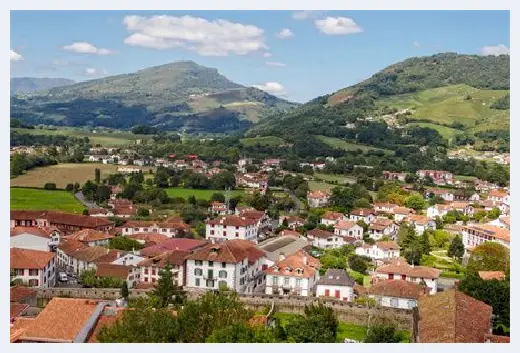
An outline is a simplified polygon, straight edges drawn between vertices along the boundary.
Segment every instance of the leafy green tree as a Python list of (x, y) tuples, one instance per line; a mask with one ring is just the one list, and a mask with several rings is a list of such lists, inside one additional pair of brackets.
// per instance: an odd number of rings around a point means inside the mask
[(403, 223), (399, 229), (397, 237), (398, 241), (397, 241), (401, 248), (406, 248), (412, 243), (416, 241), (417, 237), (414, 228), (409, 225), (405, 223)]
[(96, 168), (95, 171), (95, 183), (98, 184), (99, 184), (101, 180), (100, 181), (101, 177), (101, 172), (99, 168)]
[(224, 203), (225, 202), (225, 198), (224, 194), (220, 193), (213, 193), (211, 197), (212, 202), (213, 201), (216, 201)]
[(426, 206), (426, 202), (423, 197), (423, 196), (417, 193), (412, 194), (406, 198), (405, 203), (406, 207), (412, 208), (413, 209), (417, 211), (423, 210)]
[(74, 187), (75, 186), (71, 183), (69, 183), (68, 185), (67, 183), (65, 190), (71, 192), (73, 191)]
[(94, 199), (97, 191), (97, 185), (96, 185), (89, 180), (87, 180), (87, 182), (83, 185), (82, 192), (82, 193), (87, 199), (92, 200)]
[(150, 213), (148, 209), (143, 207), (139, 207), (137, 211), (137, 216), (142, 217), (146, 217), (150, 216)]
[(409, 245), (404, 251), (404, 256), (408, 263), (411, 264), (415, 265), (419, 265), (423, 252), (423, 248), (419, 241), (415, 241)]
[(348, 261), (349, 265), (350, 269), (351, 269), (358, 272), (362, 274), (367, 274), (368, 267), (368, 263), (367, 259), (363, 256), (355, 255), (356, 254), (349, 256)]
[(471, 255), (468, 261), (467, 268), (468, 272), (489, 271), (501, 271), (508, 272), (510, 264), (510, 253), (508, 248), (496, 242), (486, 242), (476, 247), (471, 251)]
[(54, 183), (47, 183), (44, 185), (44, 189), (47, 190), (56, 190), (56, 184)]
[(401, 342), (404, 338), (402, 334), (398, 331), (396, 326), (392, 324), (377, 324), (369, 327), (366, 337), (364, 341), (366, 343), (397, 343)]
[(109, 238), (109, 243), (108, 247), (111, 249), (117, 249), (125, 251), (129, 251), (142, 249), (143, 245), (136, 240), (123, 236), (117, 236), (110, 239)]
[(337, 332), (339, 322), (332, 308), (326, 306), (321, 303), (317, 305), (310, 305), (305, 307), (304, 312), (304, 316), (299, 315), (290, 321), (286, 326), (286, 330), (289, 342), (304, 343), (332, 343), (336, 342)]
[(125, 298), (127, 300), (129, 296), (129, 291), (127, 283), (127, 281), (123, 281), (123, 283), (121, 289), (121, 297)]
[(181, 287), (177, 286), (173, 281), (172, 265), (168, 264), (159, 271), (159, 278), (157, 284), (154, 289), (151, 293), (150, 296), (154, 297), (157, 301), (157, 307), (166, 307), (171, 304), (176, 305), (182, 305), (186, 299), (186, 294)]
[(447, 252), (448, 256), (456, 259), (461, 262), (463, 255), (464, 257), (464, 247), (463, 242), (460, 236), (456, 235), (453, 239)]
[(252, 327), (244, 323), (237, 323), (214, 331), (206, 340), (207, 343), (273, 343), (277, 342), (276, 338), (271, 329), (264, 327)]
[(431, 248), (429, 238), (429, 233), (427, 232), (422, 232), (424, 233), (420, 236), (419, 240), (422, 250), (422, 254), (429, 254), (431, 250)]
[(491, 210), (490, 210), (488, 214), (488, 218), (492, 220), (495, 219), (497, 219), (499, 217), (501, 213), (499, 209), (495, 207)]

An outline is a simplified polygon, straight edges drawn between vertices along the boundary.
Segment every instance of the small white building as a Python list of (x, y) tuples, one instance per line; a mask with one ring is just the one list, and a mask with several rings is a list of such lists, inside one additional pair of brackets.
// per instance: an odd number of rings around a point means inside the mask
[(310, 208), (315, 208), (324, 207), (328, 205), (330, 197), (329, 193), (322, 190), (316, 190), (314, 191), (309, 191), (307, 194), (307, 201)]
[(436, 228), (436, 224), (435, 220), (431, 219), (426, 216), (420, 215), (412, 215), (408, 217), (408, 221), (412, 227), (414, 227), (415, 230), (418, 235), (422, 235), (426, 230), (435, 230)]
[(386, 218), (378, 217), (372, 223), (369, 227), (369, 237), (375, 240), (378, 240), (385, 236), (389, 237), (394, 238), (397, 233), (397, 227), (392, 220)]
[(341, 213), (337, 212), (327, 211), (322, 216), (320, 223), (325, 225), (328, 226), (334, 226), (338, 220), (342, 220), (345, 219), (345, 215)]
[(54, 227), (15, 227), (10, 229), (10, 248), (17, 248), (44, 251), (53, 251), (60, 242), (60, 231)]
[(392, 280), (381, 280), (369, 287), (368, 292), (369, 297), (375, 299), (378, 306), (406, 309), (410, 309), (416, 308), (419, 297), (427, 294), (429, 290), (426, 286), (404, 280), (396, 279)]
[(343, 269), (335, 269), (329, 268), (326, 272), (316, 283), (316, 297), (334, 298), (339, 300), (348, 301), (353, 301), (354, 297), (354, 287), (356, 283)]
[(226, 216), (220, 216), (214, 219), (210, 219), (206, 221), (206, 239), (214, 243), (234, 239), (248, 240), (257, 243), (258, 241), (258, 228), (257, 223), (254, 219), (233, 215), (228, 215)]
[(14, 248), (10, 248), (10, 268), (14, 273), (13, 281), (20, 281), (24, 284), (30, 287), (38, 287), (43, 288), (54, 287), (55, 283), (56, 264), (55, 263), (56, 254), (54, 252)]
[(383, 261), (386, 260), (400, 257), (400, 248), (395, 241), (378, 241), (373, 245), (365, 244), (361, 246), (356, 248), (355, 252), (357, 255), (369, 257), (374, 260), (379, 260)]
[(352, 221), (343, 220), (339, 220), (334, 226), (334, 234), (338, 236), (347, 237), (351, 237), (355, 238), (359, 240), (363, 238), (363, 228)]
[(398, 223), (400, 223), (404, 221), (409, 216), (413, 214), (415, 214), (415, 210), (411, 209), (412, 208), (400, 207), (395, 207), (392, 212), (394, 215), (394, 221)]
[(473, 248), (486, 242), (491, 241), (499, 243), (509, 248), (510, 246), (510, 230), (506, 228), (503, 228), (487, 224), (471, 224), (463, 227), (462, 232), (462, 238), (466, 253), (470, 252)]
[(350, 220), (355, 222), (362, 221), (366, 224), (368, 225), (372, 223), (376, 217), (376, 212), (372, 209), (363, 209), (359, 208), (361, 209), (354, 209), (350, 212), (349, 219)]
[(441, 271), (437, 269), (423, 266), (419, 266), (409, 265), (405, 258), (396, 258), (390, 263), (377, 268), (374, 273), (373, 281), (399, 279), (408, 281), (419, 284), (425, 284), (429, 289), (429, 294), (435, 294), (437, 291), (437, 283)]
[(181, 286), (185, 286), (185, 258), (192, 252), (184, 250), (173, 250), (162, 253), (162, 254), (148, 259), (144, 259), (136, 266), (139, 268), (140, 276), (140, 281), (149, 284), (155, 285), (159, 279), (159, 274), (160, 270), (165, 268), (167, 264), (170, 264), (174, 284)]
[(309, 242), (312, 246), (317, 247), (322, 249), (335, 248), (339, 248), (347, 244), (345, 241), (343, 236), (337, 235), (332, 232), (316, 228), (307, 232), (306, 237)]
[(170, 238), (174, 238), (178, 236), (179, 233), (188, 231), (190, 226), (183, 222), (182, 219), (173, 217), (164, 221), (150, 221), (132, 220), (128, 220), (121, 228), (122, 235), (125, 236), (133, 235), (143, 233), (158, 233), (166, 236)]

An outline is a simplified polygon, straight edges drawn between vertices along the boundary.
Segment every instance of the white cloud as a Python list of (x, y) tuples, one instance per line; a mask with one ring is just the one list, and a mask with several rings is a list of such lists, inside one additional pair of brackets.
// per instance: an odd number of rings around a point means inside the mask
[(325, 11), (311, 11), (307, 10), (305, 11), (299, 11), (293, 12), (292, 17), (293, 19), (298, 20), (305, 20), (315, 18), (325, 13)]
[(253, 86), (270, 94), (279, 96), (284, 95), (285, 95), (285, 90), (284, 86), (277, 82), (266, 82), (266, 83), (258, 85), (253, 85)]
[(86, 69), (85, 67), (85, 75), (90, 76), (100, 76), (108, 74), (106, 73), (108, 72), (104, 69), (100, 69), (87, 67)]
[(493, 46), (486, 46), (482, 48), (481, 49), (481, 54), (484, 55), (494, 55), (496, 56), (504, 54), (509, 55), (510, 53), (510, 49), (506, 45), (500, 44), (499, 45)]
[(264, 54), (263, 52), (263, 57), (268, 58), (268, 57), (272, 57), (272, 54), (269, 52), (265, 52)]
[(321, 32), (328, 35), (346, 35), (350, 34), (359, 33), (364, 30), (354, 22), (351, 18), (341, 17), (328, 17), (321, 20), (316, 20), (315, 23), (316, 28)]
[(289, 29), (287, 28), (283, 28), (277, 35), (277, 37), (282, 39), (286, 39), (290, 38), (294, 36), (293, 32)]
[(10, 53), (10, 61), (13, 62), (17, 62), (23, 60), (23, 57), (19, 54), (13, 50), (11, 48)]
[(416, 41), (414, 41), (413, 44), (414, 47), (418, 48), (422, 47), (421, 46), (420, 42)]
[(133, 33), (123, 41), (128, 45), (157, 49), (165, 49), (177, 47), (183, 47), (204, 56), (227, 56), (231, 54), (240, 55), (246, 55), (253, 52), (268, 49), (265, 40), (263, 30), (253, 25), (247, 25), (220, 19), (209, 21), (203, 18), (187, 16), (177, 17), (163, 15), (150, 17), (136, 16), (126, 16), (123, 21), (128, 31)]
[(64, 46), (63, 47), (64, 50), (72, 52), (84, 54), (87, 54), (102, 55), (100, 56), (113, 54), (113, 51), (109, 49), (103, 48), (99, 48), (95, 46), (92, 44), (85, 42), (75, 42), (71, 44)]
[(265, 64), (269, 66), (279, 67), (283, 67), (287, 66), (286, 64), (278, 62), (266, 62)]

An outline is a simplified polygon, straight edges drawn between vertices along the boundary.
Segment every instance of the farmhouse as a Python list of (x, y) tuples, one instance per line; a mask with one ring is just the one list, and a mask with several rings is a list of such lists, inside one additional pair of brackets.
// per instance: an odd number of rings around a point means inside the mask
[(228, 213), (228, 209), (226, 205), (226, 204), (223, 203), (218, 201), (213, 201), (208, 209), (208, 212), (211, 212), (212, 214), (219, 215), (225, 215)]
[(342, 213), (330, 211), (326, 211), (322, 216), (320, 223), (325, 225), (328, 226), (334, 226), (338, 220), (344, 219), (345, 217)]
[(10, 248), (10, 268), (14, 273), (13, 281), (19, 281), (31, 287), (38, 287), (45, 288), (54, 286), (55, 282), (56, 265), (55, 262), (56, 254), (52, 252), (15, 248)]
[(232, 215), (220, 216), (215, 219), (210, 219), (206, 221), (206, 239), (214, 243), (224, 241), (230, 239), (237, 239), (248, 240), (257, 243), (258, 241), (258, 230), (257, 221), (254, 219)]
[(404, 258), (396, 258), (389, 264), (378, 267), (375, 271), (374, 282), (381, 280), (392, 279), (400, 279), (420, 284), (423, 283), (429, 288), (429, 293), (434, 295), (437, 291), (437, 281), (440, 275), (440, 270), (433, 268), (422, 266), (417, 266), (409, 265)]
[(338, 236), (347, 237), (351, 237), (355, 238), (359, 240), (363, 238), (363, 228), (352, 221), (343, 220), (339, 220), (334, 226), (334, 234)]
[(327, 205), (329, 201), (330, 195), (329, 193), (322, 190), (316, 190), (314, 191), (309, 191), (307, 194), (307, 200), (309, 207), (313, 208), (317, 208), (326, 206)]

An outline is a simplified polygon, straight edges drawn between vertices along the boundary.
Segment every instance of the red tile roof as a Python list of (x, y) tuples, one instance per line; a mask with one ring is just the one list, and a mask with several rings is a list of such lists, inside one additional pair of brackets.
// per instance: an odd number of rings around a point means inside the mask
[(55, 258), (56, 254), (52, 252), (41, 251), (35, 250), (16, 248), (10, 248), (10, 269), (42, 269), (48, 265), (51, 260)]
[(10, 317), (11, 319), (19, 316), (30, 306), (27, 304), (11, 303), (10, 306)]
[(165, 267), (168, 263), (172, 265), (183, 265), (186, 257), (191, 253), (191, 251), (185, 250), (170, 250), (172, 251), (167, 251), (155, 257), (143, 260), (137, 264), (140, 267), (147, 267), (154, 266), (160, 268)]
[(376, 241), (375, 244), (378, 248), (386, 250), (399, 250), (400, 248), (398, 244), (394, 241)]
[(68, 255), (75, 259), (86, 262), (94, 262), (103, 256), (107, 255), (110, 251), (106, 248), (98, 246), (91, 246), (79, 249)]
[(407, 263), (405, 259), (399, 258), (394, 260), (389, 264), (378, 267), (376, 270), (377, 273), (398, 274), (406, 275), (406, 276), (418, 278), (430, 278), (434, 279), (439, 278), (441, 271), (437, 269), (423, 266), (412, 266)]
[(23, 234), (29, 234), (40, 237), (45, 238), (51, 238), (52, 234), (53, 231), (57, 231), (57, 228), (53, 227), (23, 227), (19, 226), (10, 229), (10, 235), (11, 237)]
[(487, 234), (488, 235), (497, 239), (500, 239), (505, 241), (510, 242), (510, 230), (502, 228), (487, 224), (476, 224), (472, 225), (469, 225), (464, 227), (464, 229), (471, 230)]
[(428, 288), (424, 286), (404, 280), (385, 280), (377, 282), (368, 289), (368, 293), (373, 295), (382, 296), (413, 299), (417, 299), (421, 296), (427, 294)]
[(102, 217), (94, 217), (83, 215), (72, 214), (59, 212), (50, 211), (46, 213), (46, 219), (52, 224), (56, 224), (76, 226), (86, 228), (94, 228), (112, 226), (114, 225), (114, 222)]
[(185, 230), (189, 229), (189, 225), (185, 223), (179, 218), (171, 218), (164, 221), (155, 221), (133, 220), (129, 220), (121, 227), (126, 228), (163, 228), (180, 229)]
[(486, 341), (486, 337), (489, 333), (491, 320), (492, 310), (490, 306), (463, 293), (453, 289), (451, 289), (432, 295), (420, 297), (418, 302), (419, 314), (419, 321), (418, 326), (420, 343), (482, 343)]
[(114, 264), (103, 263), (97, 264), (96, 269), (96, 276), (101, 277), (113, 277), (122, 279), (126, 280), (131, 270), (131, 266), (118, 265)]
[(297, 231), (289, 229), (285, 229), (280, 232), (280, 235), (285, 236), (289, 235), (296, 236), (301, 236), (301, 233)]
[(255, 225), (257, 221), (255, 219), (243, 217), (243, 216), (228, 215), (226, 216), (221, 216), (214, 219), (207, 220), (206, 223), (208, 225), (221, 225), (239, 227), (246, 227), (250, 226)]
[(97, 338), (96, 338), (100, 331), (103, 327), (107, 327), (113, 324), (122, 317), (125, 309), (123, 308), (117, 308), (115, 314), (116, 315), (104, 315), (106, 314), (101, 315), (96, 323), (90, 336), (88, 340), (87, 339), (87, 343), (98, 343)]
[(334, 228), (347, 230), (357, 225), (354, 221), (350, 221), (341, 219), (339, 220), (338, 220), (334, 226)]
[(322, 230), (318, 228), (315, 228), (307, 232), (308, 237), (309, 235), (315, 238), (319, 238), (326, 239), (331, 237), (334, 236), (334, 233), (324, 230)]
[(92, 229), (83, 229), (63, 238), (70, 239), (75, 239), (86, 243), (95, 241), (111, 239), (115, 236), (109, 234), (105, 232), (99, 231)]
[(128, 238), (133, 239), (139, 241), (149, 242), (157, 244), (159, 244), (169, 239), (167, 236), (159, 233), (149, 232), (151, 233), (141, 233), (125, 236)]
[[(315, 275), (317, 270), (321, 267), (318, 259), (312, 257), (305, 252), (300, 249), (298, 252), (285, 258), (281, 261), (277, 261), (274, 265), (264, 270), (265, 273), (270, 275), (277, 276), (285, 276), (303, 278), (309, 278)], [(298, 273), (297, 270), (298, 268), (304, 271), (302, 273)]]
[(375, 215), (375, 211), (373, 209), (359, 208), (357, 209), (353, 209), (350, 213), (351, 215), (360, 216), (364, 217), (370, 215)]
[(160, 243), (156, 245), (145, 248), (140, 251), (141, 255), (147, 257), (153, 257), (161, 254), (167, 251), (174, 250), (193, 250), (203, 246), (208, 243), (202, 240), (198, 240), (183, 238), (171, 238)]
[(307, 193), (307, 197), (310, 198), (319, 199), (326, 198), (330, 197), (330, 194), (328, 192), (321, 190), (316, 190), (314, 191), (310, 191)]
[(34, 289), (23, 286), (14, 286), (10, 288), (10, 301), (13, 302), (17, 302), (31, 296), (34, 296), (36, 292)]
[(324, 213), (321, 218), (323, 219), (332, 220), (336, 220), (341, 219), (345, 216), (341, 213), (337, 212), (328, 211)]
[(506, 336), (501, 336), (489, 334), (485, 336), (487, 344), (488, 343), (510, 343), (510, 337)]
[(64, 241), (59, 244), (57, 248), (61, 250), (67, 255), (69, 255), (76, 251), (76, 250), (88, 247), (88, 246), (78, 240), (74, 239), (70, 239)]
[(480, 277), (481, 278), (485, 280), (491, 280), (495, 279), (500, 280), (504, 280), (505, 278), (505, 273), (502, 271), (479, 271), (478, 273)]
[(254, 247), (253, 243), (245, 240), (233, 239), (235, 240), (230, 240), (217, 244), (208, 244), (186, 257), (187, 260), (200, 260), (231, 263), (237, 263), (246, 258), (252, 263), (265, 254), (264, 252)]

